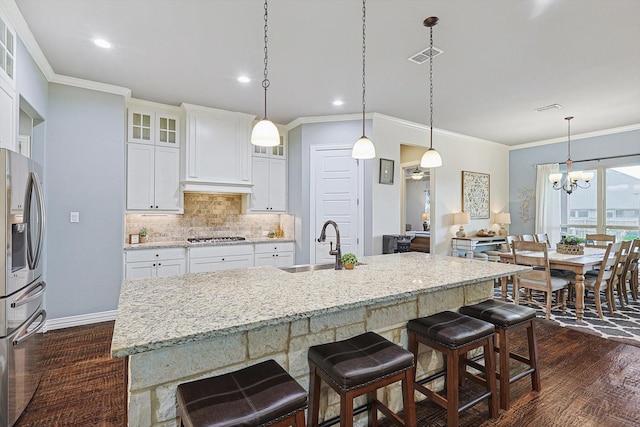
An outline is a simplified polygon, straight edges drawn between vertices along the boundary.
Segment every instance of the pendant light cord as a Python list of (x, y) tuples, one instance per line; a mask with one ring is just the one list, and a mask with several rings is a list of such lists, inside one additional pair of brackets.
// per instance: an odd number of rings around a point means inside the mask
[(430, 28), (430, 54), (429, 67), (429, 71), (430, 79), (429, 77), (430, 85), (430, 101), (429, 105), (430, 109), (430, 149), (432, 149), (433, 135), (433, 24)]
[(264, 7), (264, 78), (262, 82), (262, 86), (264, 89), (264, 119), (267, 120), (267, 89), (270, 84), (268, 77), (268, 34), (267, 36), (268, 28), (268, 5), (267, 0), (265, 0)]
[(574, 117), (566, 117), (565, 119), (567, 120), (568, 124), (568, 157), (569, 161), (571, 159), (570, 156), (571, 140), (570, 136), (571, 134), (570, 125), (571, 119)]
[(363, 126), (362, 134), (365, 138), (365, 110), (366, 106), (365, 101), (365, 97), (366, 87), (365, 83), (366, 57), (366, 0), (363, 0), (362, 13), (362, 128)]

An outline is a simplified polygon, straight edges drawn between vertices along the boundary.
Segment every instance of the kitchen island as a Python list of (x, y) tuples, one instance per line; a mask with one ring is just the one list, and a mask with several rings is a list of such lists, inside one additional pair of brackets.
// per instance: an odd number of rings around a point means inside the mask
[[(307, 349), (313, 345), (344, 339), (366, 331), (374, 331), (406, 348), (406, 320), (492, 298), (494, 279), (526, 271), (529, 267), (418, 253), (403, 253), (368, 257), (353, 270), (325, 270), (291, 273), (272, 267), (260, 267), (123, 281), (111, 349), (112, 357), (129, 357), (128, 398), (128, 422), (130, 426), (166, 426), (175, 424), (176, 410), (175, 392), (177, 384), (234, 370), (268, 359), (274, 359), (306, 388), (308, 383)], [(320, 412), (328, 418), (338, 412), (338, 399), (324, 388)], [(439, 367), (437, 359), (427, 356), (419, 365), (419, 371), (431, 372)], [(393, 409), (401, 406), (401, 394), (392, 386), (387, 401)]]

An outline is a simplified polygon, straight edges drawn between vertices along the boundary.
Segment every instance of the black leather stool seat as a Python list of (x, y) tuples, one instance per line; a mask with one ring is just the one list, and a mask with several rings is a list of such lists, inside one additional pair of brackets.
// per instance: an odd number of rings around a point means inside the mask
[(494, 325), (479, 319), (449, 311), (444, 311), (430, 316), (410, 320), (407, 325), (409, 332), (414, 332), (440, 344), (450, 348), (456, 348), (481, 339), (495, 332)]
[(201, 427), (262, 426), (287, 417), (296, 412), (304, 410), (307, 406), (307, 393), (275, 360), (269, 360), (231, 373), (182, 384), (177, 387), (177, 397), (180, 414), (183, 424), (188, 427)]
[(341, 341), (313, 346), (308, 350), (308, 359), (335, 381), (337, 385), (343, 389), (348, 390), (355, 387), (359, 387), (404, 370), (413, 366), (413, 357), (412, 353), (372, 332), (369, 332)]
[(469, 306), (460, 307), (459, 312), (463, 314), (483, 320), (502, 327), (509, 327), (536, 317), (536, 310), (530, 307), (523, 306), (492, 299)]

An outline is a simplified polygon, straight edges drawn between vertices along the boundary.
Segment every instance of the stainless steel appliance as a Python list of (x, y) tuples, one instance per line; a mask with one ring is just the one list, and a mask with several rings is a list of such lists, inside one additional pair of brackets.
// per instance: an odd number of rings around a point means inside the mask
[(237, 236), (231, 236), (227, 237), (200, 237), (188, 238), (187, 241), (192, 244), (201, 243), (215, 243), (230, 242), (243, 241), (247, 240), (243, 237)]
[(42, 334), (38, 333), (44, 326), (46, 318), (43, 302), (46, 285), (42, 278), (43, 266), (42, 251), (45, 232), (45, 218), (40, 167), (30, 159), (11, 151), (0, 149), (0, 176), (4, 178), (6, 185), (0, 185), (0, 246), (6, 249), (2, 266), (4, 270), (0, 276), (0, 427), (12, 426), (26, 407), (38, 386), (41, 374)]
[(383, 254), (389, 254), (401, 252), (409, 252), (410, 248), (411, 240), (411, 236), (403, 235), (383, 235)]

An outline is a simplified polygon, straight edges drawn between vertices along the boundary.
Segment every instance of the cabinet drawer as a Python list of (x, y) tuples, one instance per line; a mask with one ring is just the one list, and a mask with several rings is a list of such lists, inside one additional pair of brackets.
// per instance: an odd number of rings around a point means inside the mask
[(230, 256), (239, 255), (253, 255), (253, 245), (249, 244), (244, 244), (240, 245), (209, 246), (203, 247), (189, 247), (189, 253), (190, 259), (197, 258)]
[(126, 263), (131, 262), (152, 261), (160, 259), (164, 260), (169, 259), (180, 259), (185, 257), (185, 248), (163, 248), (161, 249), (154, 249), (134, 250), (126, 251), (125, 254)]
[(275, 242), (271, 243), (255, 243), (255, 254), (267, 253), (294, 252), (294, 246), (293, 242)]

